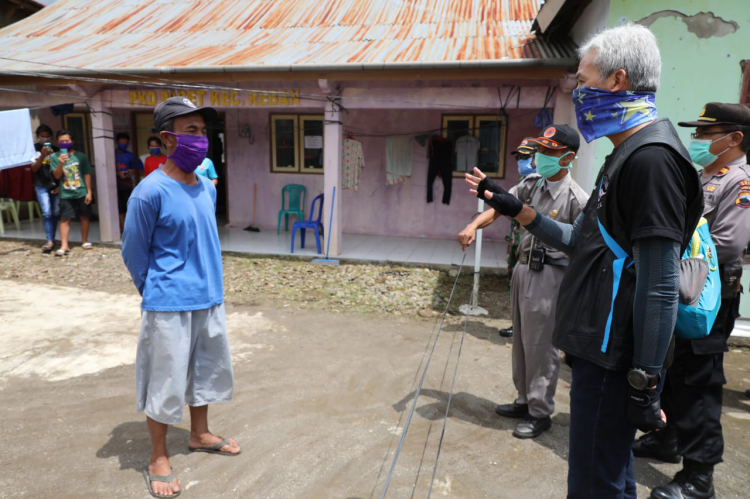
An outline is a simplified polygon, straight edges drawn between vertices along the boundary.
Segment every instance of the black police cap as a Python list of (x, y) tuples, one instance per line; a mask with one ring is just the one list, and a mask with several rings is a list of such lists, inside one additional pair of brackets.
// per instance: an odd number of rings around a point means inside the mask
[(705, 105), (696, 121), (680, 122), (677, 124), (682, 127), (700, 127), (716, 125), (731, 125), (750, 126), (750, 108), (744, 105), (739, 104), (711, 102)]
[(563, 149), (567, 148), (577, 152), (580, 146), (580, 137), (576, 129), (568, 125), (562, 124), (553, 124), (545, 129), (541, 136), (530, 140), (550, 149)]

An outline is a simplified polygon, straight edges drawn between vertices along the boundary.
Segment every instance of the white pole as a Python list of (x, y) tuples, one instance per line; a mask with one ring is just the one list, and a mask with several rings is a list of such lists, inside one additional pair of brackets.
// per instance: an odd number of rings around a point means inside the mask
[[(481, 264), (482, 238), (483, 230), (479, 229), (477, 232), (476, 241), (476, 248), (474, 270), (474, 280), (472, 297), (471, 302), (471, 306), (475, 308), (478, 304), (479, 280)], [(484, 201), (479, 198), (477, 212), (481, 214), (484, 210)]]

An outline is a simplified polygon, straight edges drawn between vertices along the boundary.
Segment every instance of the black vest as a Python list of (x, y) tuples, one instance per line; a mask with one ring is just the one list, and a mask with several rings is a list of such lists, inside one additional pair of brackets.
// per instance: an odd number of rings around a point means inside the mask
[(681, 255), (688, 245), (703, 212), (703, 201), (698, 175), (672, 124), (666, 119), (660, 119), (625, 140), (607, 158), (597, 178), (594, 190), (583, 212), (584, 219), (567, 271), (560, 288), (556, 310), (556, 321), (553, 342), (555, 346), (568, 354), (585, 359), (606, 369), (625, 370), (631, 368), (634, 348), (633, 327), (633, 309), (636, 279), (634, 266), (623, 271), (614, 307), (610, 335), (604, 353), (602, 349), (607, 320), (612, 309), (613, 277), (613, 262), (616, 258), (605, 242), (598, 225), (599, 220), (608, 233), (629, 255), (633, 254), (623, 216), (618, 212), (616, 195), (618, 182), (623, 173), (623, 165), (635, 151), (645, 146), (659, 145), (672, 151), (684, 170), (688, 182), (695, 181), (695, 189), (701, 196), (687, 200), (686, 226), (682, 243)]

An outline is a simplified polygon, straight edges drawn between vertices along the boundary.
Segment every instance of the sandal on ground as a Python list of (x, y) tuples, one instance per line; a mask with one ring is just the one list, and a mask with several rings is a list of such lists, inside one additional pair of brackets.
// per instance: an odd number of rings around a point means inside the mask
[(55, 257), (62, 257), (67, 255), (71, 252), (69, 250), (65, 250), (59, 249), (54, 253)]
[(218, 450), (224, 446), (232, 444), (228, 440), (222, 439), (221, 441), (213, 445), (205, 447), (195, 448), (189, 447), (189, 452), (202, 452), (227, 456), (237, 456), (241, 454), (242, 450), (236, 453)]
[(153, 490), (151, 482), (154, 481), (163, 482), (171, 484), (174, 479), (173, 473), (166, 476), (158, 475), (150, 475), (148, 465), (144, 468), (143, 473), (144, 477), (147, 483), (149, 493), (154, 497), (161, 498), (174, 498), (178, 497), (182, 493), (182, 489), (179, 491), (170, 495), (166, 495), (156, 494)]
[(82, 248), (85, 250), (89, 250), (93, 248), (92, 244), (89, 242), (82, 244)]
[(48, 254), (52, 251), (54, 247), (54, 243), (50, 242), (47, 242), (46, 244), (41, 247), (42, 251), (44, 254)]

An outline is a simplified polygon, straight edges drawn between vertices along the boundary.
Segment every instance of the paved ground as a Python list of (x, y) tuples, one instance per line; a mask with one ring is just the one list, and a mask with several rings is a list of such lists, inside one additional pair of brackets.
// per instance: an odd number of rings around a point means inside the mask
[[(408, 317), (332, 314), (324, 311), (229, 305), (227, 311), (236, 378), (235, 402), (211, 408), (212, 430), (242, 442), (244, 453), (236, 458), (187, 454), (187, 420), (170, 431), (169, 440), (173, 466), (185, 490), (182, 497), (310, 497), (371, 498), (380, 495), (435, 323)], [(148, 497), (140, 471), (149, 456), (148, 434), (142, 417), (134, 412), (133, 363), (139, 319), (137, 295), (0, 280), (0, 422), (0, 437), (4, 443), (0, 458), (0, 497)], [(552, 430), (533, 442), (512, 438), (513, 423), (494, 415), (493, 404), (512, 400), (509, 345), (497, 335), (496, 328), (508, 323), (500, 319), (470, 320), (433, 491), (437, 497), (564, 497), (567, 446), (569, 371), (563, 369)], [(426, 497), (460, 339), (460, 322), (453, 320), (442, 332), (388, 497)], [(750, 352), (738, 350), (728, 354), (725, 424), (727, 436), (726, 462), (716, 469), (718, 497), (746, 497), (747, 471), (750, 467), (750, 405), (742, 392), (750, 386)], [(648, 497), (647, 489), (667, 481), (679, 467), (638, 460), (639, 496)]]

